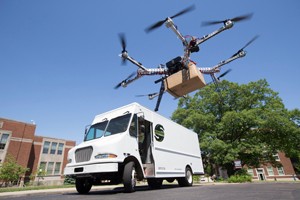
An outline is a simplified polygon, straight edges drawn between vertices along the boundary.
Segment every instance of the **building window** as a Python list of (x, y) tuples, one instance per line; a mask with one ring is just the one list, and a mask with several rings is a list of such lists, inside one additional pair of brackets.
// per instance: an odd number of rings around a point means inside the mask
[(247, 170), (248, 174), (251, 174), (249, 175), (254, 176), (253, 169), (252, 168), (248, 168)]
[(39, 171), (41, 171), (45, 172), (46, 170), (46, 164), (48, 163), (44, 162), (40, 162)]
[(273, 156), (276, 161), (280, 161), (280, 159), (278, 154), (279, 153), (273, 155)]
[(50, 153), (51, 154), (55, 154), (56, 153), (57, 143), (58, 142), (52, 142)]
[(50, 142), (46, 141), (45, 140), (43, 147), (43, 154), (48, 154), (49, 150)]
[(54, 162), (49, 162), (47, 168), (47, 175), (52, 175), (53, 172)]
[(8, 140), (9, 134), (2, 133), (4, 134), (1, 135), (0, 144), (0, 150), (4, 150), (7, 142)]
[(57, 154), (60, 155), (62, 155), (64, 144), (63, 143), (59, 143), (58, 148)]
[(277, 168), (278, 172), (278, 175), (285, 175), (283, 167), (279, 167)]
[(268, 166), (267, 169), (267, 171), (269, 176), (273, 176), (274, 174), (273, 167), (272, 166)]
[(56, 162), (55, 166), (54, 175), (60, 174), (60, 172), (61, 162)]

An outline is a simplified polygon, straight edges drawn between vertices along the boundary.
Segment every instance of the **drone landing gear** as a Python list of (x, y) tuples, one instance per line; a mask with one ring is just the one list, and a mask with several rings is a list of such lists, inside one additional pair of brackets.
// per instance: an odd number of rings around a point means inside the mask
[(161, 82), (161, 87), (158, 95), (158, 99), (156, 104), (155, 111), (158, 111), (161, 100), (163, 95), (165, 91), (165, 89), (164, 80), (163, 82), (164, 78), (162, 78), (157, 81), (154, 82), (156, 83)]

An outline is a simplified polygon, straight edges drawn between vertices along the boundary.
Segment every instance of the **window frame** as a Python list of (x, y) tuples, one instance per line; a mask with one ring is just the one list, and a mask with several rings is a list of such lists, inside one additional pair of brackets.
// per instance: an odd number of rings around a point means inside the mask
[(59, 175), (61, 170), (61, 162), (56, 162), (54, 168), (54, 175)]
[[(43, 147), (42, 154), (49, 154), (49, 151), (51, 143), (50, 141), (44, 141)], [(49, 144), (47, 148), (47, 152), (45, 151), (46, 149), (46, 145), (44, 144), (49, 143)]]
[(47, 163), (46, 174), (49, 175), (53, 175), (54, 166), (54, 162), (49, 162)]
[(274, 170), (272, 166), (268, 166), (266, 167), (268, 175), (269, 176), (274, 176)]
[(274, 154), (273, 155), (273, 156), (276, 161), (280, 161), (280, 158), (278, 153)]
[(251, 175), (252, 176), (254, 176), (254, 173), (253, 168), (247, 168), (247, 173)]
[(57, 151), (58, 142), (51, 142), (50, 154), (53, 155), (55, 155)]
[[(10, 134), (8, 133), (0, 133), (0, 150), (5, 150), (9, 140)], [(4, 135), (7, 136), (6, 140), (4, 141), (3, 137)], [(5, 142), (2, 142), (3, 141)]]
[(284, 168), (282, 167), (277, 167), (277, 171), (279, 176), (284, 176), (285, 174)]
[(57, 155), (62, 155), (63, 153), (64, 147), (64, 143), (58, 143), (57, 151)]

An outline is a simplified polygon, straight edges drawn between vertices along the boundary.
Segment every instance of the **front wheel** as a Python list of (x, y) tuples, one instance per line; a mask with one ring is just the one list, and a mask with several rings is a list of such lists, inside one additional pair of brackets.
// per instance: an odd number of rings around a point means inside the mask
[(91, 180), (90, 180), (86, 178), (85, 179), (83, 178), (77, 178), (76, 181), (76, 189), (78, 193), (83, 194), (87, 194), (90, 190), (92, 186)]
[(189, 168), (191, 167), (187, 167), (185, 171), (185, 177), (179, 178), (178, 179), (179, 186), (184, 187), (188, 186), (192, 186), (193, 184), (193, 174), (191, 169)]
[(136, 181), (136, 173), (134, 163), (132, 160), (131, 162), (129, 162), (125, 165), (123, 175), (123, 181), (125, 192), (130, 193), (135, 191)]

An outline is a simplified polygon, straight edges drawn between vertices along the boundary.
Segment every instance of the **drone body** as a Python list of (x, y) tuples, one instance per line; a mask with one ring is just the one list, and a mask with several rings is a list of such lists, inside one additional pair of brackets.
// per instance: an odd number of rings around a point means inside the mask
[(172, 59), (164, 65), (161, 65), (157, 68), (147, 68), (141, 63), (130, 57), (126, 49), (126, 42), (124, 33), (119, 35), (123, 50), (120, 56), (124, 63), (128, 60), (139, 68), (136, 73), (129, 76), (118, 84), (115, 89), (119, 88), (120, 86), (124, 87), (136, 80), (144, 76), (155, 75), (159, 75), (163, 77), (154, 82), (156, 83), (161, 82), (160, 92), (147, 95), (151, 100), (158, 95), (158, 98), (155, 110), (156, 112), (158, 110), (161, 99), (163, 95), (166, 91), (176, 98), (183, 96), (206, 85), (203, 74), (209, 74), (216, 85), (220, 78), (227, 74), (231, 70), (228, 70), (218, 77), (214, 75), (220, 71), (221, 67), (237, 59), (245, 56), (246, 54), (245, 48), (255, 40), (256, 40), (258, 36), (256, 36), (251, 40), (248, 43), (229, 58), (220, 62), (216, 65), (212, 67), (202, 68), (198, 68), (195, 62), (190, 59), (191, 54), (199, 51), (199, 45), (204, 42), (220, 33), (233, 27), (235, 22), (237, 22), (251, 18), (252, 14), (245, 15), (221, 21), (212, 21), (203, 23), (203, 25), (212, 25), (221, 23), (224, 25), (217, 30), (200, 38), (192, 36), (183, 36), (179, 31), (172, 19), (188, 12), (194, 9), (193, 5), (172, 16), (160, 21), (145, 29), (147, 33), (165, 24), (167, 28), (171, 29), (182, 42), (183, 46), (183, 56), (178, 56)]

